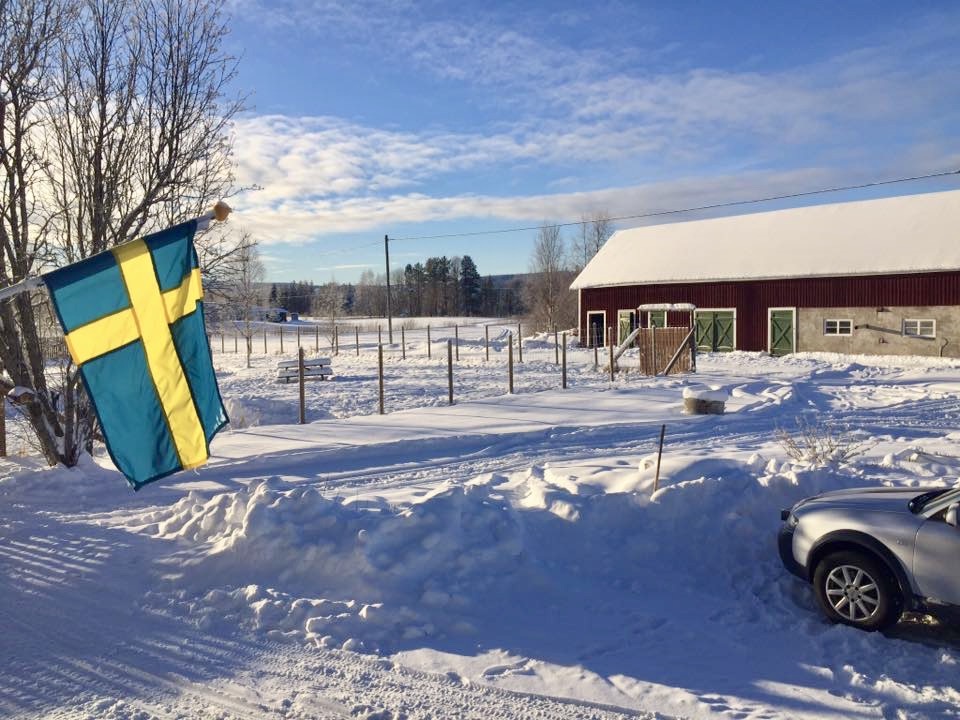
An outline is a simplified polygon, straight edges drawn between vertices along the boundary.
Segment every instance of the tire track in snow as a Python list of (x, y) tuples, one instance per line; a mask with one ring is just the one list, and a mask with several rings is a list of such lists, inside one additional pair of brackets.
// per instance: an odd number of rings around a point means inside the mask
[[(17, 553), (0, 553), (0, 624), (4, 628), (5, 678), (0, 681), (0, 707), (4, 716), (84, 718), (90, 717), (139, 718), (143, 712), (155, 718), (196, 717), (245, 718), (429, 718), (459, 716), (498, 718), (535, 717), (548, 720), (656, 717), (649, 713), (468, 683), (458, 677), (425, 673), (354, 653), (244, 640), (241, 634), (212, 638), (176, 617), (136, 609), (140, 599), (132, 589), (144, 587), (136, 579), (156, 557), (157, 542), (111, 542), (110, 535), (95, 537), (81, 524), (49, 523), (0, 540), (0, 548), (17, 547)], [(37, 588), (27, 590), (11, 581), (20, 563), (28, 563)], [(82, 558), (97, 558), (101, 572), (83, 572)], [(70, 567), (74, 574), (64, 575), (63, 567)]]
[[(503, 436), (488, 436), (491, 442), (472, 452), (427, 462), (408, 461), (386, 466), (375, 462), (383, 459), (378, 455), (371, 467), (326, 474), (315, 480), (321, 487), (339, 490), (381, 490), (435, 483), (439, 479), (465, 481), (484, 473), (522, 470), (546, 458), (552, 463), (589, 460), (601, 455), (644, 455), (654, 451), (659, 435), (659, 422), (620, 425), (556, 427), (546, 430)], [(955, 430), (960, 416), (960, 399), (944, 398), (901, 406), (819, 412), (820, 419), (873, 435), (936, 435)], [(710, 444), (755, 450), (769, 445), (777, 425), (776, 406), (769, 406), (746, 414), (734, 413), (718, 418), (682, 418), (680, 423), (668, 423), (665, 452), (696, 449), (709, 433)], [(463, 446), (463, 440), (449, 438), (450, 456)]]

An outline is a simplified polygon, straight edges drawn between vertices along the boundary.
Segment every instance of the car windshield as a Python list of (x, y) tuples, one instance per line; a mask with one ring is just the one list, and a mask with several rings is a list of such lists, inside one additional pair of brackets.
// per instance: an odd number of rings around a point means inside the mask
[(915, 514), (923, 511), (929, 504), (932, 500), (938, 500), (938, 505), (948, 505), (954, 502), (960, 502), (960, 488), (939, 488), (934, 490), (923, 493), (913, 498), (909, 504), (909, 509)]

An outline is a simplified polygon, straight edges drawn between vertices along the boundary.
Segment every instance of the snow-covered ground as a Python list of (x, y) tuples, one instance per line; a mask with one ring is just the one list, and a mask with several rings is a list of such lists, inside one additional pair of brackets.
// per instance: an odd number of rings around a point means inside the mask
[[(135, 495), (103, 456), (70, 470), (42, 468), (27, 456), (3, 461), (0, 485), (0, 716), (94, 718), (302, 718), (929, 717), (960, 717), (960, 633), (929, 618), (909, 618), (885, 636), (827, 624), (816, 609), (810, 589), (782, 569), (774, 546), (780, 508), (822, 490), (863, 485), (955, 484), (960, 476), (960, 362), (800, 354), (779, 360), (748, 352), (703, 356), (698, 374), (657, 379), (622, 373), (613, 385), (590, 353), (570, 348), (569, 389), (561, 390), (551, 336), (532, 340), (509, 396), (502, 344), (488, 363), (482, 345), (455, 365), (456, 404), (448, 406), (444, 336), (427, 359), (423, 342), (411, 338), (406, 361), (394, 347), (386, 360), (386, 415), (377, 415), (376, 342), (334, 358), (335, 380), (308, 385), (307, 425), (295, 425), (297, 386), (274, 383), (277, 349), (255, 356), (249, 370), (242, 354), (215, 353), (222, 391), (236, 425), (215, 440), (210, 465), (153, 484)], [(847, 466), (817, 467), (789, 459), (775, 436), (802, 416), (832, 425), (862, 450)], [(695, 385), (729, 393), (723, 416), (682, 415), (682, 391)], [(660, 424), (667, 426), (659, 490), (652, 492)]]

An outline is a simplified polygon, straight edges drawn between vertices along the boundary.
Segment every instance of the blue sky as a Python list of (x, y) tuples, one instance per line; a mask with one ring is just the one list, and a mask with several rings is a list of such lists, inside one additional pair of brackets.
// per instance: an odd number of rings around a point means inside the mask
[[(382, 239), (478, 231), (568, 221), (602, 210), (614, 217), (960, 168), (960, 4), (949, 2), (737, 2), (453, 3), (233, 0), (229, 50), (241, 56), (236, 89), (250, 94), (250, 107), (235, 124), (238, 182), (263, 188), (234, 197), (233, 222), (259, 239), (270, 280), (354, 281), (365, 268), (383, 271)], [(526, 271), (535, 231), (486, 236), (391, 243), (392, 266), (436, 255), (472, 255), (483, 275)], [(816, 202), (960, 187), (959, 178), (819, 197)]]

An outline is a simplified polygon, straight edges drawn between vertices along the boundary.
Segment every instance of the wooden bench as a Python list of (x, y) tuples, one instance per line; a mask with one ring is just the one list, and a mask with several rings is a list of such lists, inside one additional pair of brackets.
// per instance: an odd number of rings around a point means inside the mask
[[(325, 380), (331, 377), (333, 373), (330, 358), (326, 357), (304, 359), (304, 378)], [(299, 380), (299, 360), (286, 360), (278, 363), (278, 381), (287, 383)]]

